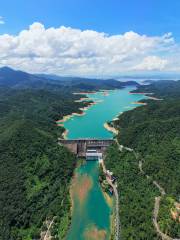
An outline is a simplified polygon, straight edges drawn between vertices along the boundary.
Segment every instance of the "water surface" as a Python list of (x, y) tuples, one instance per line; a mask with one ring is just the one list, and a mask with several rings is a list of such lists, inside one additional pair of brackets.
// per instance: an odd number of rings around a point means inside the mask
[[(103, 194), (98, 180), (99, 174), (99, 165), (97, 161), (91, 161), (76, 170), (76, 175), (77, 177), (76, 184), (79, 184), (79, 191), (77, 190), (77, 186), (72, 186), (75, 188), (72, 190), (73, 194), (74, 207), (73, 212), (72, 222), (70, 230), (68, 234), (68, 240), (83, 240), (88, 239), (87, 235), (91, 233), (90, 232), (94, 233), (98, 236), (98, 240), (104, 239), (108, 239), (110, 233), (109, 231), (110, 221), (110, 217), (112, 210), (108, 205), (105, 199)], [(89, 178), (92, 184), (85, 197), (82, 201), (80, 194), (82, 189), (87, 186), (83, 181), (85, 181), (85, 178)], [(102, 238), (100, 237), (102, 234)]]
[(86, 112), (86, 115), (82, 116), (73, 116), (72, 118), (65, 122), (64, 126), (69, 132), (68, 139), (85, 138), (91, 137), (104, 139), (107, 138), (112, 138), (112, 133), (107, 131), (103, 126), (105, 122), (110, 121), (122, 112), (132, 109), (139, 105), (131, 103), (136, 102), (141, 99), (142, 99), (143, 95), (137, 94), (129, 94), (129, 91), (133, 89), (132, 87), (130, 88), (126, 88), (121, 90), (117, 90), (109, 91), (109, 96), (104, 96), (103, 92), (97, 92), (96, 94), (92, 94), (86, 95), (91, 98), (95, 101), (103, 101), (95, 105), (91, 106)]
[[(67, 236), (67, 240), (87, 240), (89, 239), (106, 240), (110, 239), (110, 231), (112, 208), (107, 202), (102, 191), (98, 181), (99, 173), (99, 167), (98, 162), (88, 162), (77, 169), (76, 170), (75, 176), (72, 187), (73, 208), (72, 217), (72, 222)], [(102, 92), (86, 95), (96, 101), (102, 101), (95, 105), (94, 105), (86, 111), (86, 115), (80, 116), (75, 116), (64, 123), (65, 127), (69, 132), (68, 135), (68, 139), (85, 138), (96, 138), (103, 139), (112, 138), (113, 134), (104, 128), (104, 123), (113, 119), (123, 112), (137, 107), (140, 104), (132, 104), (145, 97), (141, 95), (128, 94), (134, 88), (125, 88), (127, 89), (109, 91), (109, 95), (105, 96)]]

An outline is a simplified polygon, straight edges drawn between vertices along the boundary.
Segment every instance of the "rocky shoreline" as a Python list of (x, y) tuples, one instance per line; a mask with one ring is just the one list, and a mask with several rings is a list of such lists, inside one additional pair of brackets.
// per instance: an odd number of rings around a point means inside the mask
[[(82, 107), (78, 109), (81, 111), (80, 113), (74, 112), (71, 114), (65, 116), (64, 115), (62, 119), (56, 121), (57, 126), (64, 127), (64, 123), (68, 120), (74, 116), (83, 116), (87, 113), (86, 112), (90, 107), (99, 103), (103, 101), (100, 100), (95, 101), (91, 102), (85, 107)], [(67, 129), (63, 132), (62, 137), (65, 139), (67, 139), (68, 131)], [(78, 102), (76, 101), (80, 102), (86, 101), (88, 100), (92, 100), (88, 98), (81, 98), (78, 100), (75, 101)], [(97, 92), (94, 92), (88, 93), (82, 92), (84, 93), (73, 93), (76, 94), (93, 94)]]
[(119, 131), (113, 127), (108, 124), (109, 123), (104, 123), (104, 128), (105, 128), (109, 131), (113, 133), (114, 135), (118, 135)]

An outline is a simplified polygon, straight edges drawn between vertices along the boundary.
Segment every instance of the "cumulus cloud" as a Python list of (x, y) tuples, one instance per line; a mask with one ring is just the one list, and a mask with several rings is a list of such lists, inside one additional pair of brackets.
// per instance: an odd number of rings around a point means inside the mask
[(5, 22), (2, 16), (0, 16), (0, 25), (5, 24)]
[(161, 59), (159, 55), (167, 52), (174, 44), (174, 40), (171, 34), (169, 33), (162, 36), (151, 36), (141, 35), (132, 31), (117, 35), (110, 35), (90, 30), (83, 31), (79, 29), (75, 29), (62, 26), (58, 28), (45, 28), (43, 24), (36, 22), (31, 25), (28, 30), (24, 30), (15, 36), (7, 34), (0, 35), (0, 65), (6, 65), (30, 72), (43, 72), (59, 74), (90, 75), (111, 75), (134, 70), (162, 70), (167, 64), (167, 60)]
[(149, 56), (145, 57), (141, 63), (134, 67), (134, 70), (148, 71), (161, 70), (165, 69), (166, 65), (167, 67), (168, 61), (165, 59), (163, 59), (157, 56)]

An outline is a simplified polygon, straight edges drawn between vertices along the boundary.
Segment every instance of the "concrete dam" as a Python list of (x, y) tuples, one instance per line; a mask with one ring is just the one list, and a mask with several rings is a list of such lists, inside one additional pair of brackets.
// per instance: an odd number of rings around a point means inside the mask
[(83, 157), (87, 159), (85, 160), (98, 160), (102, 159), (106, 151), (106, 149), (115, 141), (112, 139), (102, 139), (104, 140), (96, 139), (74, 139), (68, 140), (62, 139), (58, 139), (58, 143), (68, 148), (71, 152), (75, 154), (79, 157)]

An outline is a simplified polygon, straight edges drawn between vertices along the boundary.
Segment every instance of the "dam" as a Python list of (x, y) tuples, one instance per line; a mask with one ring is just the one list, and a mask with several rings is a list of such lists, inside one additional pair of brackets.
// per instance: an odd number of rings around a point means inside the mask
[(115, 141), (112, 139), (101, 139), (87, 138), (83, 139), (72, 139), (68, 140), (62, 139), (58, 139), (58, 143), (66, 147), (73, 153), (80, 157), (86, 158), (86, 160), (93, 160), (102, 159), (106, 151), (106, 149)]
[(112, 215), (114, 212), (114, 207), (113, 198), (109, 198), (107, 199), (99, 183), (100, 169), (100, 165), (97, 159), (99, 160), (99, 156), (93, 161), (89, 155), (94, 156), (95, 153), (101, 153), (104, 160), (109, 146), (114, 142), (113, 137), (114, 137), (113, 133), (104, 128), (104, 123), (110, 121), (115, 118), (121, 113), (139, 106), (139, 104), (133, 104), (143, 98), (147, 98), (142, 95), (130, 94), (128, 93), (135, 89), (131, 87), (131, 88), (109, 91), (109, 94), (105, 96), (102, 92), (98, 92), (95, 94), (87, 94), (87, 96), (97, 103), (86, 110), (84, 115), (80, 116), (76, 116), (76, 115), (64, 122), (64, 126), (67, 131), (67, 140), (63, 139), (59, 139), (59, 144), (67, 147), (71, 151), (78, 156), (82, 156), (88, 160), (83, 162), (83, 164), (77, 166), (74, 172), (74, 176), (72, 184), (72, 218), (70, 227), (65, 240), (88, 240), (86, 239), (110, 240), (111, 236), (111, 223)]

